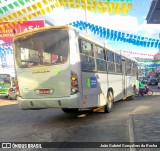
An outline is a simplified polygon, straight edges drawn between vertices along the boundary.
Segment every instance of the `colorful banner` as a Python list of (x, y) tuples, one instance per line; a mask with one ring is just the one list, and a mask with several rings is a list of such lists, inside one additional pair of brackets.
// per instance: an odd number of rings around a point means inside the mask
[[(17, 34), (25, 31), (37, 28), (40, 28), (45, 26), (45, 21), (43, 20), (34, 20), (30, 21), (24, 22), (22, 24), (15, 26), (12, 30), (11, 28), (9, 29), (4, 30), (6, 31), (1, 31), (0, 34), (0, 40), (4, 43), (8, 42), (12, 42), (14, 34), (13, 31), (13, 29), (15, 29)], [(0, 25), (7, 24), (9, 24), (9, 22), (3, 22), (5, 23), (0, 23)]]
[[(11, 22), (9, 22), (9, 24), (0, 25), (0, 30), (5, 31), (7, 29), (13, 28), (13, 27), (23, 23), (23, 21), (28, 21), (35, 17), (39, 16), (40, 15), (45, 15), (46, 13), (50, 13), (51, 10), (55, 8), (60, 7), (59, 2), (58, 0), (43, 0), (42, 2), (38, 2), (32, 5), (12, 13), (7, 15), (8, 16), (4, 16), (0, 18), (0, 23), (7, 22), (11, 20)], [(45, 4), (45, 8), (44, 6)]]
[(119, 41), (132, 44), (138, 46), (146, 47), (151, 48), (160, 48), (160, 41), (159, 39), (155, 39), (147, 37), (144, 37), (136, 35), (126, 33), (118, 31), (117, 31), (96, 25), (89, 23), (88, 23), (81, 21), (75, 21), (77, 22), (70, 23), (68, 24), (80, 29), (81, 30), (85, 30), (86, 28), (92, 32), (93, 34), (97, 35), (101, 38), (103, 38), (107, 40)]
[[(86, 0), (79, 1), (75, 0), (41, 0), (43, 1), (39, 1), (27, 7), (25, 7), (21, 9), (1, 17), (0, 19), (0, 23), (12, 21), (10, 24), (6, 24), (2, 26), (0, 26), (0, 30), (3, 30), (8, 29), (19, 24), (22, 24), (24, 20), (25, 21), (31, 20), (33, 17), (37, 17), (39, 15), (43, 15), (47, 13), (50, 13), (51, 9), (52, 9), (63, 6), (63, 7), (70, 8), (81, 8), (81, 9), (90, 11), (94, 12), (105, 13), (107, 10), (111, 15), (111, 13), (116, 14), (128, 14), (128, 11), (132, 8), (132, 4), (130, 0), (126, 0), (126, 3), (124, 0), (116, 1), (107, 0), (107, 1)], [(18, 0), (14, 2), (6, 5), (8, 6), (2, 6), (4, 7), (0, 8), (0, 14), (4, 14), (10, 9), (16, 10), (13, 8), (22, 7), (19, 5), (25, 6), (25, 3), (30, 2), (30, 0)], [(31, 0), (34, 1), (36, 0)]]
[[(6, 14), (4, 13), (9, 12), (10, 9), (14, 10), (15, 8), (20, 7), (26, 5), (24, 4), (30, 2), (30, 0), (17, 0), (17, 1), (7, 4), (7, 5), (0, 8), (0, 14)], [(31, 0), (34, 1), (36, 0)], [(8, 0), (4, 0), (6, 1)]]
[[(55, 1), (59, 2), (60, 5), (58, 6), (62, 6), (68, 8), (81, 8), (81, 9), (90, 11), (95, 12), (104, 13), (107, 11), (111, 14), (128, 14), (128, 12), (131, 8), (132, 10), (132, 1), (130, 0), (80, 0), (82, 1), (76, 0), (43, 0), (44, 5), (48, 4), (48, 2)], [(18, 7), (25, 6), (25, 2), (26, 3), (30, 2), (30, 0), (17, 0), (17, 1), (7, 4), (7, 5), (0, 8), (0, 14), (4, 14), (10, 10), (11, 9), (13, 10)], [(28, 11), (33, 10), (32, 9), (32, 7), (35, 11), (37, 8), (38, 7), (34, 4), (30, 7), (30, 10), (28, 8)], [(20, 14), (25, 12), (22, 11), (19, 11), (18, 15), (22, 15)], [(24, 10), (26, 11), (25, 7)], [(41, 1), (37, 2), (40, 3), (40, 2)], [(31, 0), (34, 1), (36, 0)]]
[[(0, 34), (0, 56), (4, 56), (8, 54), (12, 54), (13, 52), (12, 53), (13, 48), (12, 43), (13, 37), (14, 35), (12, 29), (7, 29), (9, 30), (2, 31)], [(33, 20), (31, 21), (23, 22), (23, 24), (19, 25), (18, 24), (15, 28), (17, 34), (25, 31), (30, 30), (37, 28), (40, 28), (45, 26), (45, 24), (44, 20)]]
[(79, 8), (81, 9), (93, 12), (103, 13), (108, 12), (110, 14), (123, 14), (127, 15), (130, 9), (132, 9), (132, 4), (131, 2), (133, 1), (127, 0), (122, 0), (118, 1), (114, 0), (102, 0), (104, 1), (96, 0), (84, 0), (80, 1), (76, 0), (59, 0), (61, 6), (66, 7), (64, 8), (74, 9), (72, 8), (79, 9)]

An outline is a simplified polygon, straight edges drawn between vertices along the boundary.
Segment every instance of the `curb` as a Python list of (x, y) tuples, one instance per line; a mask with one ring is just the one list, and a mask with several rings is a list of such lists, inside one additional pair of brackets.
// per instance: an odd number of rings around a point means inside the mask
[[(130, 113), (129, 118), (129, 136), (130, 142), (135, 142), (134, 134), (133, 123), (133, 117)], [(136, 151), (136, 148), (130, 148), (130, 151)]]

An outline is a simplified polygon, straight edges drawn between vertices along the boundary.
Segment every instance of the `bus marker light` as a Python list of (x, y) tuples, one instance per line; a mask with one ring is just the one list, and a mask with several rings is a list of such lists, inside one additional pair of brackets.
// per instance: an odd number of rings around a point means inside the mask
[(48, 89), (41, 89), (40, 91), (39, 89), (39, 94), (50, 94), (50, 90)]
[(77, 83), (73, 81), (72, 83), (71, 81), (71, 85), (74, 87), (78, 86), (77, 85)]
[(77, 90), (78, 89), (73, 88), (71, 89), (74, 94)]
[(54, 90), (52, 89), (50, 89), (50, 94), (53, 94)]
[(73, 81), (77, 80), (76, 79), (76, 77), (72, 76), (71, 79)]

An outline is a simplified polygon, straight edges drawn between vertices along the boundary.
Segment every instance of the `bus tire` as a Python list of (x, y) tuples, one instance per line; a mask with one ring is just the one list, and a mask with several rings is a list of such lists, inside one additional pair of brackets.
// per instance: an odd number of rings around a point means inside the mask
[(66, 113), (77, 113), (78, 111), (78, 109), (76, 108), (62, 108), (62, 111)]
[(104, 108), (104, 112), (107, 113), (111, 112), (113, 107), (113, 102), (114, 98), (113, 93), (110, 89), (107, 94), (107, 103)]

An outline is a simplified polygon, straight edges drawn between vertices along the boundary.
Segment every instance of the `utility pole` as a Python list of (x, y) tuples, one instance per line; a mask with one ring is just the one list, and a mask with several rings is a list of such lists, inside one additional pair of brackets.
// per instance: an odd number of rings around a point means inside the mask
[[(87, 0), (85, 0), (85, 20), (87, 24)], [(86, 27), (86, 34), (87, 32), (87, 25)]]

